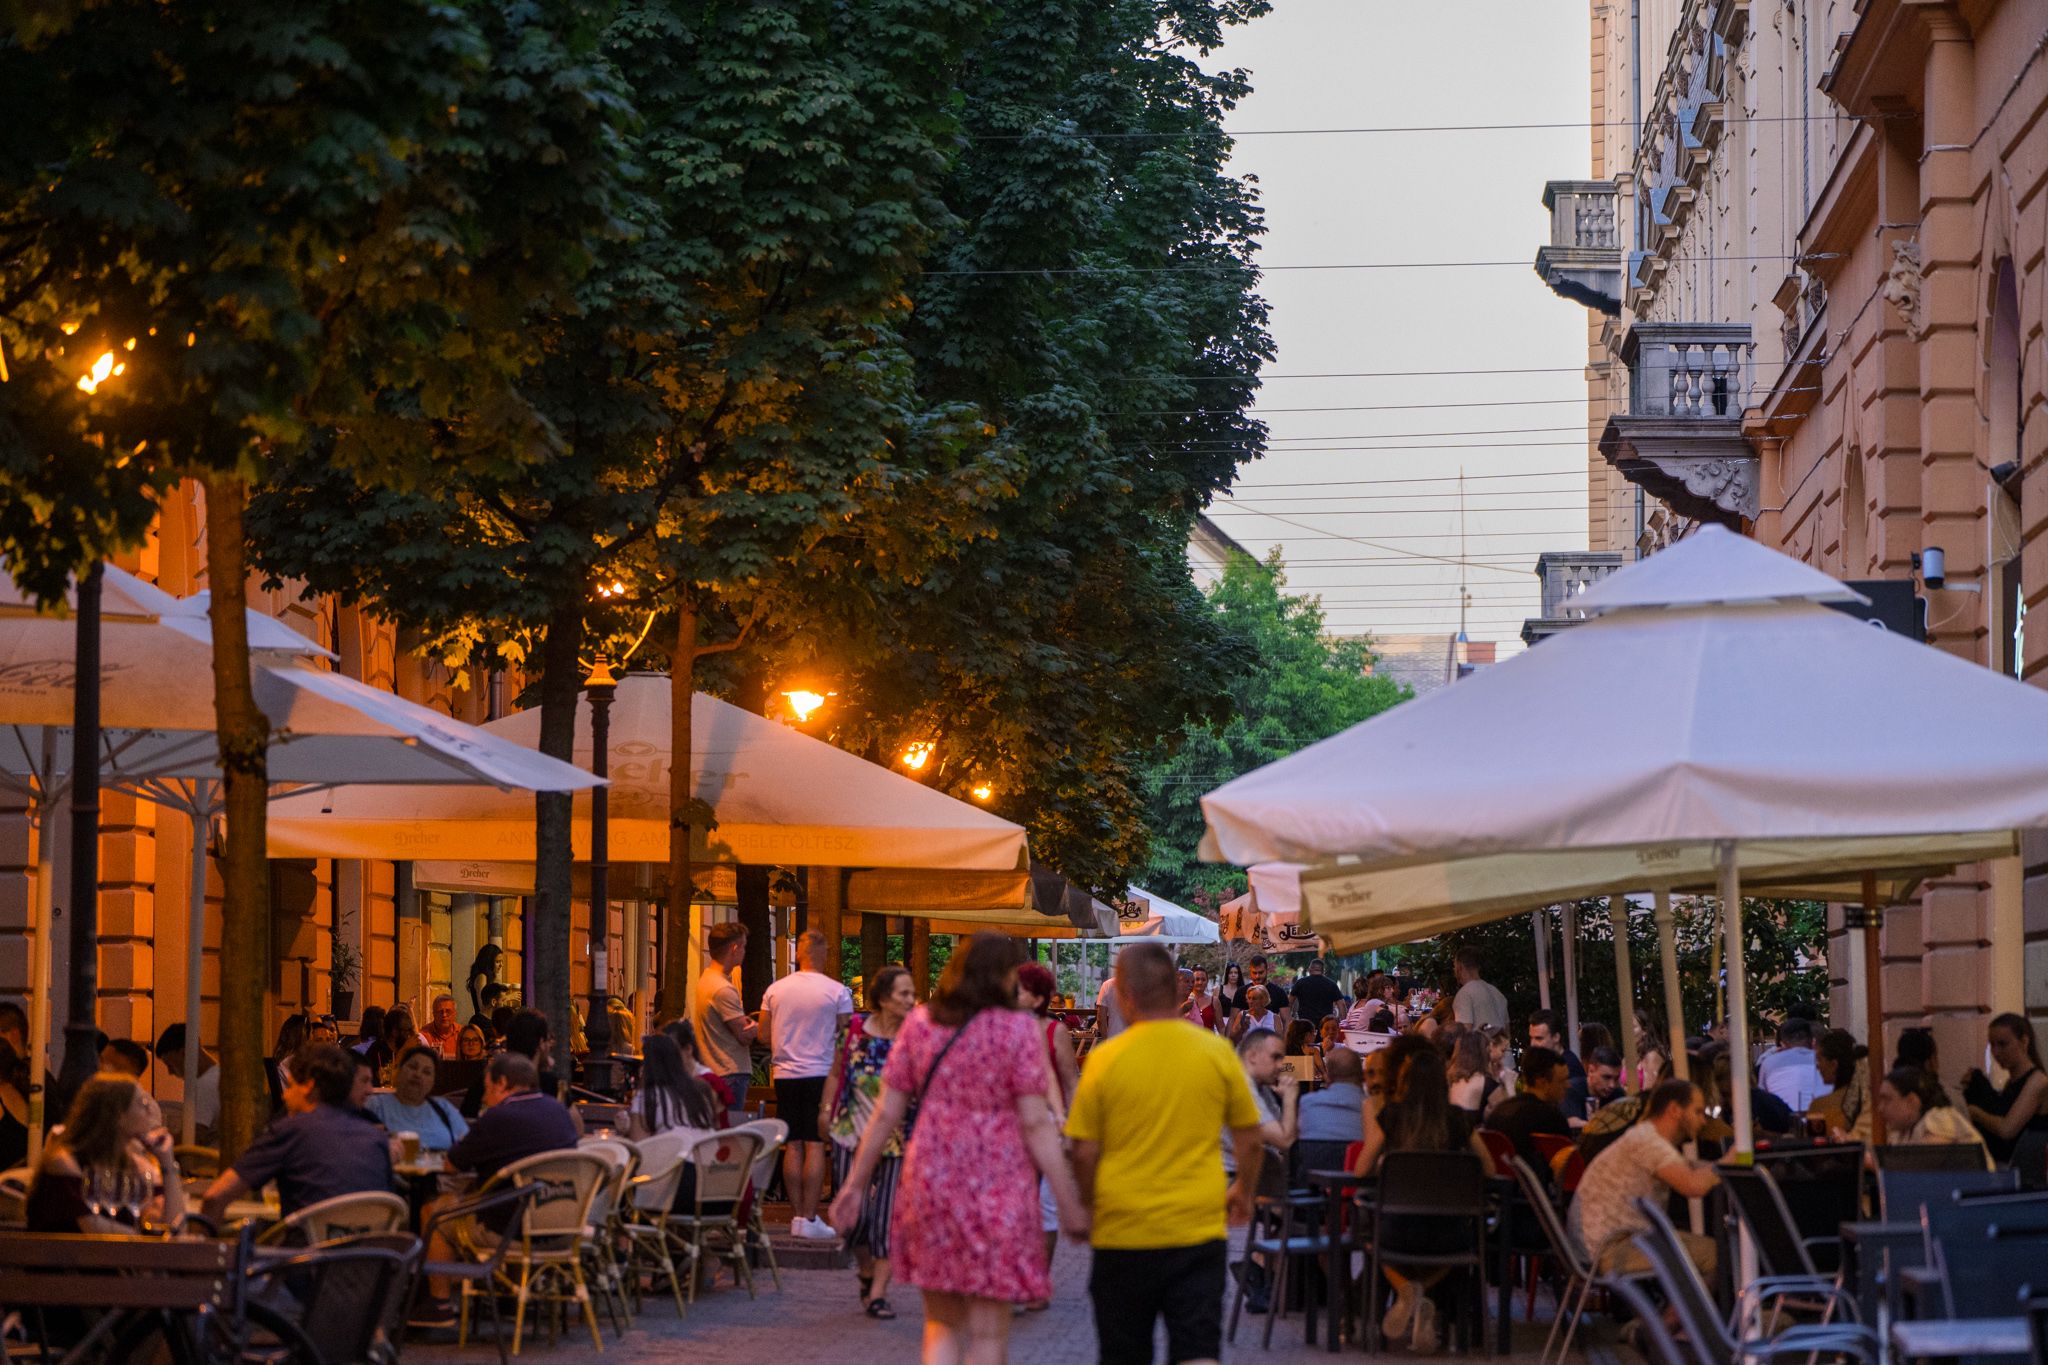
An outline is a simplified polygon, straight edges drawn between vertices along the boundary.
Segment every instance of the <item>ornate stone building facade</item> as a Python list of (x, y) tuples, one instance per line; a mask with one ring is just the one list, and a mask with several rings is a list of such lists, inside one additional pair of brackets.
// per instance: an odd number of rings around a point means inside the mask
[[(2025, 631), (2026, 613), (2048, 594), (2048, 422), (2040, 421), (2048, 276), (2048, 0), (1614, 0), (1593, 5), (1593, 181), (1552, 183), (1547, 200), (1613, 206), (1610, 247), (1604, 211), (1552, 213), (1552, 239), (1537, 267), (1554, 289), (1589, 306), (1591, 548), (1647, 552), (1707, 520), (1729, 525), (1845, 579), (1917, 581), (1920, 551), (1944, 551), (1946, 583), (1921, 589), (1930, 646), (2048, 685), (2048, 630)], [(2024, 859), (1967, 869), (1926, 889), (1917, 905), (1889, 910), (1881, 932), (1889, 1029), (1930, 1022), (1953, 1069), (1979, 1056), (1986, 1011), (2048, 1008), (2048, 844), (2037, 840)], [(1838, 1018), (1862, 1018), (1838, 979)]]

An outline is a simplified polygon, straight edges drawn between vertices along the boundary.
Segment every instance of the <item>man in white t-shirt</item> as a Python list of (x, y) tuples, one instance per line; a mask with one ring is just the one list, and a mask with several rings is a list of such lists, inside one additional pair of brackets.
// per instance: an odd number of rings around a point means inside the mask
[[(1647, 1259), (1624, 1239), (1648, 1227), (1635, 1202), (1639, 1199), (1663, 1200), (1673, 1193), (1686, 1198), (1705, 1197), (1720, 1181), (1711, 1166), (1684, 1158), (1678, 1148), (1696, 1138), (1705, 1120), (1704, 1098), (1698, 1087), (1685, 1080), (1669, 1080), (1656, 1087), (1645, 1100), (1648, 1114), (1592, 1160), (1582, 1177), (1568, 1217), (1568, 1227), (1591, 1257), (1599, 1257), (1601, 1271), (1619, 1276), (1647, 1272)], [(1712, 1239), (1682, 1230), (1678, 1233), (1687, 1255), (1710, 1283), (1716, 1268), (1716, 1245)]]
[(1097, 1025), (1097, 1042), (1106, 1041), (1122, 1032), (1124, 1023), (1115, 993), (1115, 978), (1113, 974), (1102, 983), (1098, 993), (1096, 1021)]
[(778, 1116), (790, 1127), (784, 1157), (784, 1181), (793, 1206), (792, 1233), (801, 1237), (837, 1240), (838, 1234), (817, 1215), (824, 1179), (826, 1154), (818, 1120), (840, 1027), (853, 1012), (852, 994), (844, 984), (825, 973), (828, 946), (825, 934), (810, 930), (797, 938), (796, 951), (799, 970), (771, 983), (761, 999), (759, 1040), (770, 1048)]
[(1508, 1006), (1504, 993), (1482, 978), (1480, 955), (1473, 948), (1461, 948), (1454, 957), (1454, 974), (1460, 986), (1452, 1002), (1456, 1022), (1475, 1029), (1489, 1025), (1504, 1032), (1508, 1025)]

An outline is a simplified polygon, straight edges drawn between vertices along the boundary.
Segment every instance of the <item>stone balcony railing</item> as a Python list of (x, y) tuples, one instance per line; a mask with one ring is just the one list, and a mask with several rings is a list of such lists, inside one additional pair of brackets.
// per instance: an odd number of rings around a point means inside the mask
[(1757, 459), (1742, 433), (1742, 414), (1748, 403), (1753, 345), (1747, 324), (1641, 322), (1632, 327), (1623, 341), (1622, 359), (1629, 372), (1628, 410), (1609, 419), (1599, 445), (1604, 456), (1627, 477), (1686, 517), (1736, 527), (1756, 517), (1758, 509)]
[(1551, 181), (1546, 184), (1542, 200), (1551, 217), (1550, 243), (1538, 250), (1535, 268), (1547, 285), (1561, 296), (1611, 316), (1619, 315), (1622, 295), (1623, 254), (1619, 242), (1615, 184), (1610, 181)]

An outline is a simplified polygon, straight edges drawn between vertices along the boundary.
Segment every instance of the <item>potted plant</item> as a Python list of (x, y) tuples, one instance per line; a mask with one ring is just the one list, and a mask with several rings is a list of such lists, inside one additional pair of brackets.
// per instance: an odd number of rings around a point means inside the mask
[(336, 940), (333, 944), (330, 972), (331, 1008), (337, 1020), (353, 1020), (354, 1016), (355, 991), (358, 984), (362, 960), (360, 953), (354, 946)]

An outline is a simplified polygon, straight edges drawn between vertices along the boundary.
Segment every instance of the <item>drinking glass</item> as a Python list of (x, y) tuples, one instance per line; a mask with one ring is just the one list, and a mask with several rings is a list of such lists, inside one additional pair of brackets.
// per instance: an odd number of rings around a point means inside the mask
[(110, 1204), (110, 1192), (108, 1186), (108, 1173), (95, 1166), (87, 1169), (84, 1176), (84, 1198), (92, 1214), (97, 1217), (105, 1217)]
[(150, 1183), (140, 1170), (131, 1169), (124, 1172), (120, 1179), (119, 1205), (128, 1215), (129, 1224), (141, 1228), (142, 1213), (150, 1195)]

